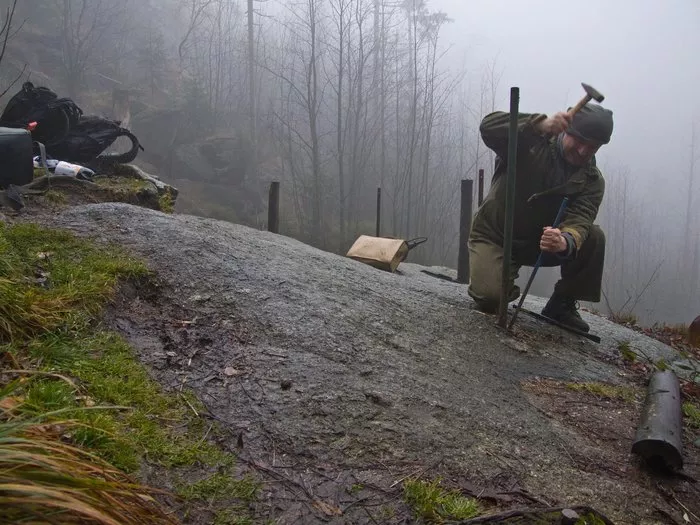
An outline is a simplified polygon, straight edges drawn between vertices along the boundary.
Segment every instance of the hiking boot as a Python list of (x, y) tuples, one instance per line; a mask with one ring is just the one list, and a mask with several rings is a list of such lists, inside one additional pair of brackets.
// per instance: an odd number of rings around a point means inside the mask
[(590, 328), (588, 324), (583, 320), (578, 312), (578, 307), (577, 302), (574, 298), (559, 296), (554, 293), (542, 311), (541, 314), (562, 324), (584, 332), (589, 332)]

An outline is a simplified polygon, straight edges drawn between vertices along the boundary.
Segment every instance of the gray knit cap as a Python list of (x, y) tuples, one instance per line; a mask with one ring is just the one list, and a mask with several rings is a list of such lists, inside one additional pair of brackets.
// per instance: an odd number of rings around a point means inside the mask
[(589, 103), (584, 106), (574, 115), (572, 123), (566, 132), (570, 134), (587, 141), (603, 144), (609, 143), (613, 129), (613, 114), (611, 110), (606, 109), (599, 105)]

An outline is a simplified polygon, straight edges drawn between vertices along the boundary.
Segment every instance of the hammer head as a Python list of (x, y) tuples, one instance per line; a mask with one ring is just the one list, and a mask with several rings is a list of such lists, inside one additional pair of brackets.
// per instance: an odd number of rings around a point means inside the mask
[(588, 84), (582, 83), (582, 86), (586, 92), (588, 96), (589, 96), (594, 100), (600, 103), (605, 99), (604, 95)]

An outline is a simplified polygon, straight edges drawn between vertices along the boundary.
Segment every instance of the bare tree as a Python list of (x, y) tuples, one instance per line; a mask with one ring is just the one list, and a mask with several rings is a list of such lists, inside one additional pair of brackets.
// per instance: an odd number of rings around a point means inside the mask
[(150, 26), (143, 45), (139, 51), (139, 57), (138, 61), (141, 68), (144, 79), (149, 88), (152, 102), (154, 98), (156, 90), (164, 80), (165, 72), (165, 65), (167, 58), (163, 35), (156, 27)]
[(84, 84), (86, 72), (99, 62), (97, 53), (103, 40), (107, 38), (126, 7), (126, 2), (113, 2), (105, 0), (59, 0), (61, 13), (62, 64), (64, 80), (69, 96), (76, 97)]
[(257, 142), (257, 121), (256, 98), (256, 67), (254, 17), (254, 4), (253, 0), (247, 0), (247, 7), (248, 35), (248, 69), (249, 91), (249, 107), (250, 114), (249, 119), (249, 129), (251, 148), (252, 149), (250, 174), (255, 181), (257, 178), (257, 165), (258, 161)]
[(344, 247), (347, 236), (346, 230), (347, 226), (347, 209), (345, 171), (345, 139), (343, 115), (344, 103), (345, 61), (345, 50), (348, 28), (347, 13), (350, 5), (348, 0), (331, 0), (331, 6), (334, 16), (335, 28), (338, 36), (337, 47), (337, 80), (333, 88), (336, 96), (336, 152), (338, 183), (338, 205), (340, 238), (339, 239), (339, 250)]
[[(18, 0), (12, 0), (6, 9), (4, 18), (0, 31), (0, 66), (4, 60), (7, 46), (9, 40), (15, 32), (13, 28), (13, 21), (17, 6)], [(0, 93), (0, 97), (4, 96), (14, 85), (24, 73), (26, 66), (20, 72), (18, 76)]]

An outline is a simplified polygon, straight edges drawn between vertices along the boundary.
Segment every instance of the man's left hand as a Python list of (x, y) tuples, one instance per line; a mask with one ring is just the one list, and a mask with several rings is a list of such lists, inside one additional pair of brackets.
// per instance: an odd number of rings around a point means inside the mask
[(545, 227), (540, 242), (540, 249), (545, 252), (554, 253), (559, 253), (567, 250), (568, 247), (566, 239), (558, 228)]

